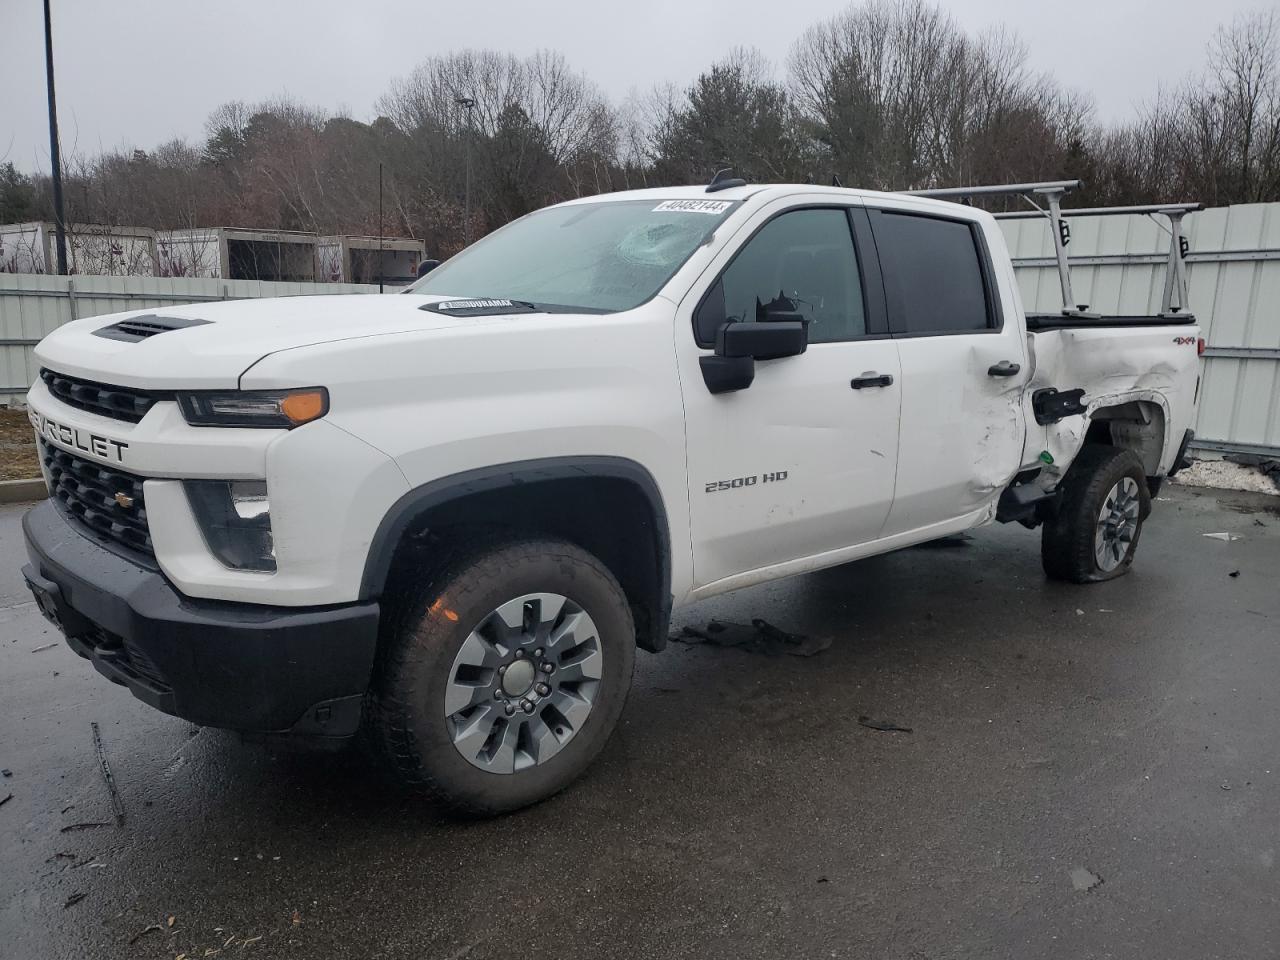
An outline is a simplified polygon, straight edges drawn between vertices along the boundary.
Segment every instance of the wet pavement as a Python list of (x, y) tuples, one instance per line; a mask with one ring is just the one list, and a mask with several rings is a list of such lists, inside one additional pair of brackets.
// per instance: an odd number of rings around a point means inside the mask
[[(481, 823), (446, 820), (385, 785), (358, 756), (282, 755), (154, 712), (98, 675), (57, 640), (21, 587), (19, 508), (0, 508), (0, 769), (0, 878), (0, 958), (487, 958), (835, 957), (916, 960), (959, 957), (1277, 957), (1280, 946), (1280, 499), (1166, 487), (1127, 579), (1086, 588), (1047, 583), (1039, 573), (1038, 534), (1009, 526), (728, 595), (683, 611), (675, 626), (755, 617), (832, 643), (809, 658), (675, 643), (661, 656), (642, 654), (622, 724), (593, 770), (562, 796), (521, 814)], [(92, 737), (96, 721), (127, 817), (117, 828)], [(877, 730), (858, 720), (911, 728), (911, 733)], [(1203, 537), (1212, 531), (1239, 534), (1233, 543)]]

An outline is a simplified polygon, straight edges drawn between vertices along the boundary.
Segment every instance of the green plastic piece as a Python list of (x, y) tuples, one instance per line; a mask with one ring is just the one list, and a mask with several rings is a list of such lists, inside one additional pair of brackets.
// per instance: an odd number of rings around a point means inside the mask
[(1046, 464), (1051, 465), (1054, 463), (1054, 457), (1046, 450), (1039, 455), (1039, 459)]

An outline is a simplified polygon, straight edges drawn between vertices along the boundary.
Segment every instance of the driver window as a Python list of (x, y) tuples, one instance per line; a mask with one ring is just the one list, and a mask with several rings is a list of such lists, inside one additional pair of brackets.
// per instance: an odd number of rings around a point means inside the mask
[[(737, 254), (718, 282), (723, 292), (723, 318), (743, 322), (799, 318), (808, 321), (808, 337), (811, 344), (844, 341), (866, 334), (866, 320), (857, 260), (848, 218), (843, 209), (805, 209), (783, 214), (767, 223)], [(707, 332), (699, 330), (700, 339)]]

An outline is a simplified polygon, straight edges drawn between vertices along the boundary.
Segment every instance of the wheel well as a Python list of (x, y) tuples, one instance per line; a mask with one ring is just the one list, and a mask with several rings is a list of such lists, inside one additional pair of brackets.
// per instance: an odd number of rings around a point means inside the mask
[(1165, 414), (1159, 404), (1149, 401), (1133, 401), (1113, 406), (1098, 408), (1092, 412), (1085, 442), (1130, 449), (1137, 455), (1149, 477), (1157, 477), (1165, 440)]
[(411, 495), (408, 507), (393, 511), (395, 532), (374, 538), (362, 592), (376, 597), (394, 571), (412, 567), (412, 552), (430, 553), (446, 544), (482, 537), (541, 536), (569, 541), (598, 557), (617, 579), (627, 597), (635, 622), (638, 646), (654, 652), (665, 647), (671, 606), (669, 541), (665, 514), (657, 489), (648, 473), (637, 467), (643, 475), (584, 473), (580, 467), (562, 470), (541, 466), (535, 471), (489, 472), (495, 483), (458, 482), (442, 496)]

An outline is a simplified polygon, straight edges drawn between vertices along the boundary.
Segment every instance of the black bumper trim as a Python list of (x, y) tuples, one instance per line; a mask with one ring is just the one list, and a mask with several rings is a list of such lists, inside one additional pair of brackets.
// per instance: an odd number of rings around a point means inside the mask
[(1173, 462), (1167, 474), (1168, 477), (1174, 477), (1180, 470), (1184, 469), (1190, 465), (1190, 461), (1187, 456), (1189, 447), (1194, 440), (1195, 434), (1193, 430), (1187, 429), (1184, 433), (1184, 435)]
[(330, 739), (354, 735), (359, 719), (358, 710), (332, 708), (336, 702), (362, 697), (368, 686), (376, 646), (379, 611), (376, 601), (328, 607), (286, 608), (193, 599), (178, 593), (161, 574), (126, 560), (83, 535), (47, 500), (24, 515), (23, 526), (30, 563), (22, 570), (42, 612), (63, 631), (71, 648), (110, 680), (125, 686), (139, 699), (164, 712), (204, 725), (255, 733), (296, 732), (300, 735)]

